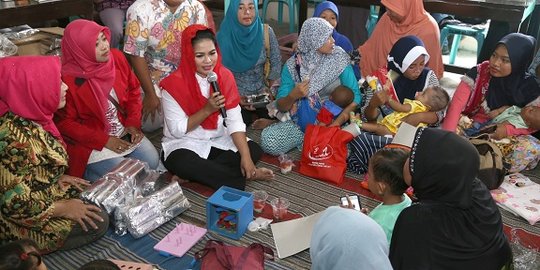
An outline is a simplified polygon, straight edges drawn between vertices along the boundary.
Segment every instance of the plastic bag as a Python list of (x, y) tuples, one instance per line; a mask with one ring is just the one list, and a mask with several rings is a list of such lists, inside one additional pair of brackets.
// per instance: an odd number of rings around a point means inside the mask
[(2, 57), (6, 57), (16, 55), (18, 50), (16, 45), (12, 43), (9, 39), (2, 34), (0, 34), (0, 58)]
[(280, 165), (281, 173), (286, 174), (290, 172), (295, 165), (292, 159), (286, 154), (281, 154), (278, 158)]
[(523, 270), (536, 269), (540, 269), (540, 255), (537, 250), (526, 247), (522, 245), (519, 238), (517, 234), (517, 230), (512, 228), (511, 233), (511, 239), (512, 237), (511, 246), (513, 255), (514, 263), (514, 270)]

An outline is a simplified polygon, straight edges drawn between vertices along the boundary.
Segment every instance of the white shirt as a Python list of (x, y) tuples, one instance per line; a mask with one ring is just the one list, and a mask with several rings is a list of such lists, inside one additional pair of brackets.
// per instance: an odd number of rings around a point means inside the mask
[[(189, 116), (184, 111), (173, 97), (164, 89), (162, 98), (162, 102), (164, 117), (164, 123), (162, 145), (165, 160), (172, 151), (179, 149), (187, 149), (193, 151), (202, 158), (207, 158), (212, 147), (218, 148), (224, 150), (229, 150), (238, 151), (230, 135), (236, 132), (245, 132), (246, 126), (243, 121), (241, 113), (241, 109), (239, 105), (226, 111), (228, 117), (225, 119), (226, 127), (222, 124), (224, 120), (221, 115), (218, 116), (217, 129), (211, 130), (204, 129), (200, 125), (191, 131), (187, 132), (187, 128)], [(207, 99), (210, 94), (210, 85), (206, 79), (196, 74), (196, 78), (199, 84), (202, 95)], [(190, 89), (182, 89), (188, 91), (193, 91)]]

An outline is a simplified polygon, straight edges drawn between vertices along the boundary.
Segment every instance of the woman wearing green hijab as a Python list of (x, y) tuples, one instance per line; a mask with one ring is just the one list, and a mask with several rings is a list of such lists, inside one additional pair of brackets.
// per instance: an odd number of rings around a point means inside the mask
[[(281, 65), (281, 59), (278, 42), (276, 36), (271, 27), (267, 27), (268, 51), (265, 47), (265, 31), (263, 23), (258, 14), (258, 0), (232, 0), (225, 16), (221, 24), (217, 37), (222, 54), (223, 63), (228, 69), (232, 71), (234, 76), (241, 96), (242, 114), (244, 121), (248, 126), (253, 122), (252, 118), (254, 113), (260, 118), (265, 119), (253, 124), (257, 128), (263, 128), (271, 122), (268, 115), (266, 108), (260, 108), (256, 109), (251, 106), (247, 105), (245, 97), (251, 95), (258, 94), (267, 90), (280, 75)], [(268, 60), (271, 65), (267, 76), (265, 73), (265, 64)]]

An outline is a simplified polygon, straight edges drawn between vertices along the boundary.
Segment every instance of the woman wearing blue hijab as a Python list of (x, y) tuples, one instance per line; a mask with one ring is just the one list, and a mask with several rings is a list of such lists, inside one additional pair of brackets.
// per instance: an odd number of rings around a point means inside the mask
[[(328, 1), (324, 1), (316, 6), (314, 12), (313, 17), (319, 17), (324, 19), (330, 23), (334, 28), (332, 36), (335, 41), (335, 45), (340, 46), (345, 52), (349, 52), (353, 51), (353, 47), (351, 41), (345, 36), (341, 34), (335, 29), (337, 25), (339, 18), (339, 12), (337, 6), (332, 2)], [(360, 71), (358, 65), (353, 65), (353, 69), (355, 73), (356, 78), (360, 80), (361, 76)]]
[[(263, 24), (259, 16), (258, 5), (258, 0), (231, 0), (229, 7), (220, 27), (220, 31), (217, 34), (217, 39), (221, 50), (223, 63), (233, 74), (235, 78), (241, 98), (242, 113), (244, 121), (249, 126), (252, 122), (253, 114), (256, 114), (261, 120), (258, 124), (254, 122), (254, 127), (263, 128), (271, 122), (268, 115), (266, 108), (262, 108), (256, 109), (251, 106), (247, 105), (245, 97), (263, 92), (280, 76), (281, 64), (281, 59), (278, 42), (275, 34), (271, 27), (268, 27), (269, 53), (268, 56), (265, 46), (265, 33)], [(266, 77), (264, 67), (268, 57), (269, 58), (270, 68)]]
[(351, 269), (374, 270), (391, 270), (392, 268), (388, 256), (389, 251), (388, 244), (383, 230), (374, 220), (357, 210), (342, 208), (338, 206), (333, 206), (326, 209), (315, 225), (313, 229), (310, 247), (310, 255), (312, 263), (311, 270)]

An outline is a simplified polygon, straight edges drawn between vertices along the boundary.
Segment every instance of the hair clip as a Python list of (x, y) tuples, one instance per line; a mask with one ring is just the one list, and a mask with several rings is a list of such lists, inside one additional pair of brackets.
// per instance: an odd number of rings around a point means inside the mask
[(29, 256), (28, 253), (24, 252), (20, 254), (19, 258), (24, 261), (28, 259)]

